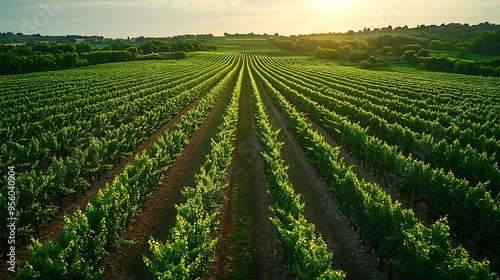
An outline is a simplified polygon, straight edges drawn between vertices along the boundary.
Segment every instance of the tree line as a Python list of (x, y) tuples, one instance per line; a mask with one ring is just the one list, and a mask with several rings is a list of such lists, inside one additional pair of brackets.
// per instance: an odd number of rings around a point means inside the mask
[(14, 74), (67, 69), (96, 64), (137, 60), (162, 59), (181, 59), (186, 57), (186, 53), (198, 51), (216, 50), (216, 48), (198, 40), (181, 38), (173, 42), (158, 39), (145, 41), (137, 45), (126, 41), (116, 41), (100, 49), (94, 48), (89, 42), (52, 44), (40, 43), (32, 45), (23, 45), (19, 46), (5, 45), (0, 45), (0, 75)]
[[(319, 39), (309, 36), (292, 36), (288, 37), (278, 36), (270, 36), (266, 37), (275, 45), (289, 51), (313, 55), (318, 58), (327, 59), (340, 59), (358, 63), (363, 68), (369, 68), (396, 62), (404, 62), (419, 65), (425, 69), (475, 75), (492, 76), (500, 76), (500, 59), (494, 59), (490, 61), (477, 61), (468, 59), (472, 53), (491, 55), (500, 55), (500, 31), (494, 32), (484, 32), (468, 40), (461, 40), (453, 41), (448, 38), (440, 39), (434, 36), (428, 36), (424, 31), (419, 37), (406, 35), (393, 35), (387, 34), (361, 40), (347, 40)], [(440, 50), (457, 51), (457, 58), (442, 56), (431, 56), (431, 50), (439, 51)]]

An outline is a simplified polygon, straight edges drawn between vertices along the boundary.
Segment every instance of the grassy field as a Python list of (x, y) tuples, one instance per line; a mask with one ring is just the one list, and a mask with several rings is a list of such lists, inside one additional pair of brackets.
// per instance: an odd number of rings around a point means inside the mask
[(444, 56), (456, 58), (472, 60), (477, 61), (482, 61), (486, 62), (489, 61), (496, 59), (500, 59), (500, 56), (496, 56), (480, 54), (472, 53), (467, 54), (465, 58), (461, 57), (458, 56), (459, 51), (439, 50), (430, 50), (430, 54), (434, 56)]
[(219, 51), (238, 52), (244, 51), (253, 52), (257, 52), (268, 53), (272, 55), (278, 55), (282, 56), (287, 55), (296, 56), (299, 54), (285, 51), (278, 48), (272, 44), (266, 39), (262, 36), (258, 35), (253, 36), (251, 35), (243, 35), (239, 36), (235, 36), (215, 37), (209, 41), (209, 44), (217, 47)]

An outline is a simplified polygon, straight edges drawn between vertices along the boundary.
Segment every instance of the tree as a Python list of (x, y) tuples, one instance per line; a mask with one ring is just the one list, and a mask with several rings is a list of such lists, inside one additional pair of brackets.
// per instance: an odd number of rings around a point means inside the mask
[(194, 40), (189, 40), (181, 39), (183, 40), (179, 40), (173, 44), (172, 49), (175, 51), (181, 51), (190, 52), (195, 51), (195, 47), (192, 42)]
[(446, 57), (422, 57), (419, 59), (421, 64), (425, 69), (434, 70), (441, 70), (444, 68), (449, 68), (454, 67), (454, 65), (452, 61), (451, 61)]
[(331, 59), (339, 59), (343, 57), (343, 53), (340, 51), (336, 49), (332, 49), (328, 48), (325, 49), (321, 47), (317, 47), (317, 48), (313, 53), (316, 58)]
[(417, 54), (414, 50), (407, 50), (401, 55), (401, 59), (408, 62), (409, 63), (416, 64), (418, 63), (418, 59)]
[(162, 52), (168, 52), (172, 51), (172, 48), (169, 42), (160, 40), (150, 40), (146, 42), (145, 42), (140, 45), (139, 46), (139, 50), (142, 50), (144, 54), (148, 54)]
[(178, 51), (180, 52), (175, 52), (174, 54), (174, 58), (177, 59), (183, 59), (187, 57), (186, 53), (182, 51)]
[(462, 47), (458, 50), (457, 57), (460, 58), (464, 59), (468, 57), (469, 57), (469, 56), (471, 52), (469, 49)]
[(349, 57), (352, 62), (359, 62), (363, 60), (367, 60), (370, 56), (370, 55), (367, 51), (359, 50), (352, 50), (350, 53)]
[(439, 40), (432, 40), (429, 44), (429, 48), (435, 50), (442, 50), (444, 48), (444, 44)]
[(388, 54), (389, 52), (393, 52), (394, 48), (391, 46), (385, 46), (380, 49), (380, 54), (384, 56)]
[(430, 55), (430, 54), (429, 50), (425, 49), (420, 49), (422, 50), (418, 51), (417, 55), (419, 56), (417, 57), (429, 57)]
[(84, 52), (91, 52), (92, 50), (92, 46), (87, 42), (82, 42), (75, 45), (77, 54), (80, 54)]
[(139, 44), (139, 49), (145, 54), (150, 54), (158, 51), (159, 50), (154, 44), (149, 41), (144, 43), (140, 45)]
[(403, 46), (403, 52), (407, 50), (412, 50), (416, 52), (420, 51), (423, 48), (422, 45), (418, 44), (407, 44)]
[(368, 43), (365, 41), (355, 41), (354, 43), (355, 47), (362, 50), (366, 50), (368, 47)]
[(172, 50), (171, 46), (169, 45), (171, 44), (165, 43), (163, 44), (161, 44), (157, 47), (159, 48), (159, 52), (171, 52)]
[(379, 61), (377, 57), (373, 56), (370, 56), (367, 60), (369, 63), (374, 64), (378, 64)]
[(31, 48), (26, 46), (20, 46), (16, 48), (17, 54), (21, 56), (29, 56), (33, 54), (33, 52)]
[(8, 53), (0, 53), (0, 65), (2, 65), (2, 67), (0, 67), (0, 74), (11, 74), (20, 73), (22, 67), (20, 57), (10, 52), (6, 52)]
[(67, 69), (72, 68), (77, 66), (79, 57), (77, 53), (73, 52), (71, 53), (64, 53), (56, 56), (57, 60), (57, 63), (59, 67), (59, 69)]
[(51, 50), (51, 46), (48, 44), (36, 44), (36, 45), (32, 47), (32, 51), (35, 52), (48, 53), (52, 53)]
[(378, 54), (378, 50), (375, 46), (371, 45), (367, 45), (369, 46), (365, 49), (369, 54), (373, 55), (377, 55)]
[(74, 45), (67, 43), (63, 44), (60, 44), (56, 46), (56, 50), (60, 50), (64, 53), (72, 53), (76, 52), (76, 49)]
[(485, 54), (492, 55), (500, 55), (500, 31), (495, 32), (486, 32), (472, 39), (468, 42), (470, 45), (470, 49), (472, 52)]
[(350, 45), (347, 45), (340, 47), (340, 49), (346, 57), (352, 50), (352, 46)]
[(110, 45), (112, 50), (125, 50), (130, 47), (135, 47), (135, 45), (127, 42), (123, 42), (124, 41), (120, 42), (114, 42)]
[(379, 65), (379, 61), (377, 57), (373, 56), (371, 56), (366, 60), (362, 60), (360, 63), (360, 67), (365, 69), (375, 67)]
[(131, 54), (132, 60), (136, 59), (138, 55), (138, 48), (136, 47), (130, 47), (125, 50), (127, 51)]
[(360, 63), (360, 67), (364, 69), (370, 68), (371, 66), (371, 64), (366, 60), (362, 60)]
[(390, 35), (385, 35), (375, 38), (371, 38), (367, 39), (368, 43), (377, 47), (377, 48), (381, 48), (385, 46), (389, 46), (394, 47), (399, 44), (400, 44), (400, 39)]
[(44, 71), (57, 70), (58, 68), (58, 64), (57, 64), (55, 56), (51, 54), (42, 54), (44, 55), (40, 55), (34, 56), (33, 63), (33, 71)]

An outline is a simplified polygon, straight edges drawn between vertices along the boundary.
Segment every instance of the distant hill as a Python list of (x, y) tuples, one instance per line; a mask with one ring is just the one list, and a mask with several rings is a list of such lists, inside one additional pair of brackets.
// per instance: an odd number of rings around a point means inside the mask
[(466, 23), (443, 23), (439, 25), (420, 25), (411, 29), (407, 26), (400, 26), (396, 27), (390, 26), (382, 28), (376, 28), (372, 30), (368, 28), (357, 31), (351, 30), (347, 32), (337, 33), (323, 33), (304, 35), (296, 35), (299, 37), (308, 37), (312, 39), (339, 40), (339, 41), (350, 40), (357, 40), (383, 36), (383, 35), (402, 36), (425, 37), (423, 38), (446, 40), (446, 39), (463, 40), (469, 40), (479, 35), (484, 32), (493, 32), (500, 31), (500, 24), (486, 22), (475, 25), (470, 25)]
[(27, 34), (8, 32), (0, 32), (0, 43), (5, 44), (17, 44), (21, 43), (25, 44), (44, 43), (77, 43), (83, 40), (85, 41), (92, 42), (103, 41), (105, 38), (102, 36), (91, 36), (73, 35), (55, 36), (35, 34)]

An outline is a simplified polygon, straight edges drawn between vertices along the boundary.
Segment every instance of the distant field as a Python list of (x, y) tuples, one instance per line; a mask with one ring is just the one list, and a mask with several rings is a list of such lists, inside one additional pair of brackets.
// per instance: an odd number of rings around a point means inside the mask
[[(500, 59), (500, 56), (484, 55), (482, 54), (470, 53), (464, 58), (460, 58), (463, 59), (468, 59), (478, 61), (490, 61), (494, 59)], [(440, 56), (446, 56), (455, 58), (459, 58), (458, 55), (458, 51), (438, 50), (430, 50), (431, 55)]]
[(265, 52), (272, 52), (275, 54), (292, 54), (290, 53), (279, 49), (273, 45), (266, 39), (261, 36), (255, 36), (245, 35), (243, 36), (235, 36), (219, 37), (215, 37), (209, 41), (209, 44), (216, 46), (220, 51), (242, 51)]

